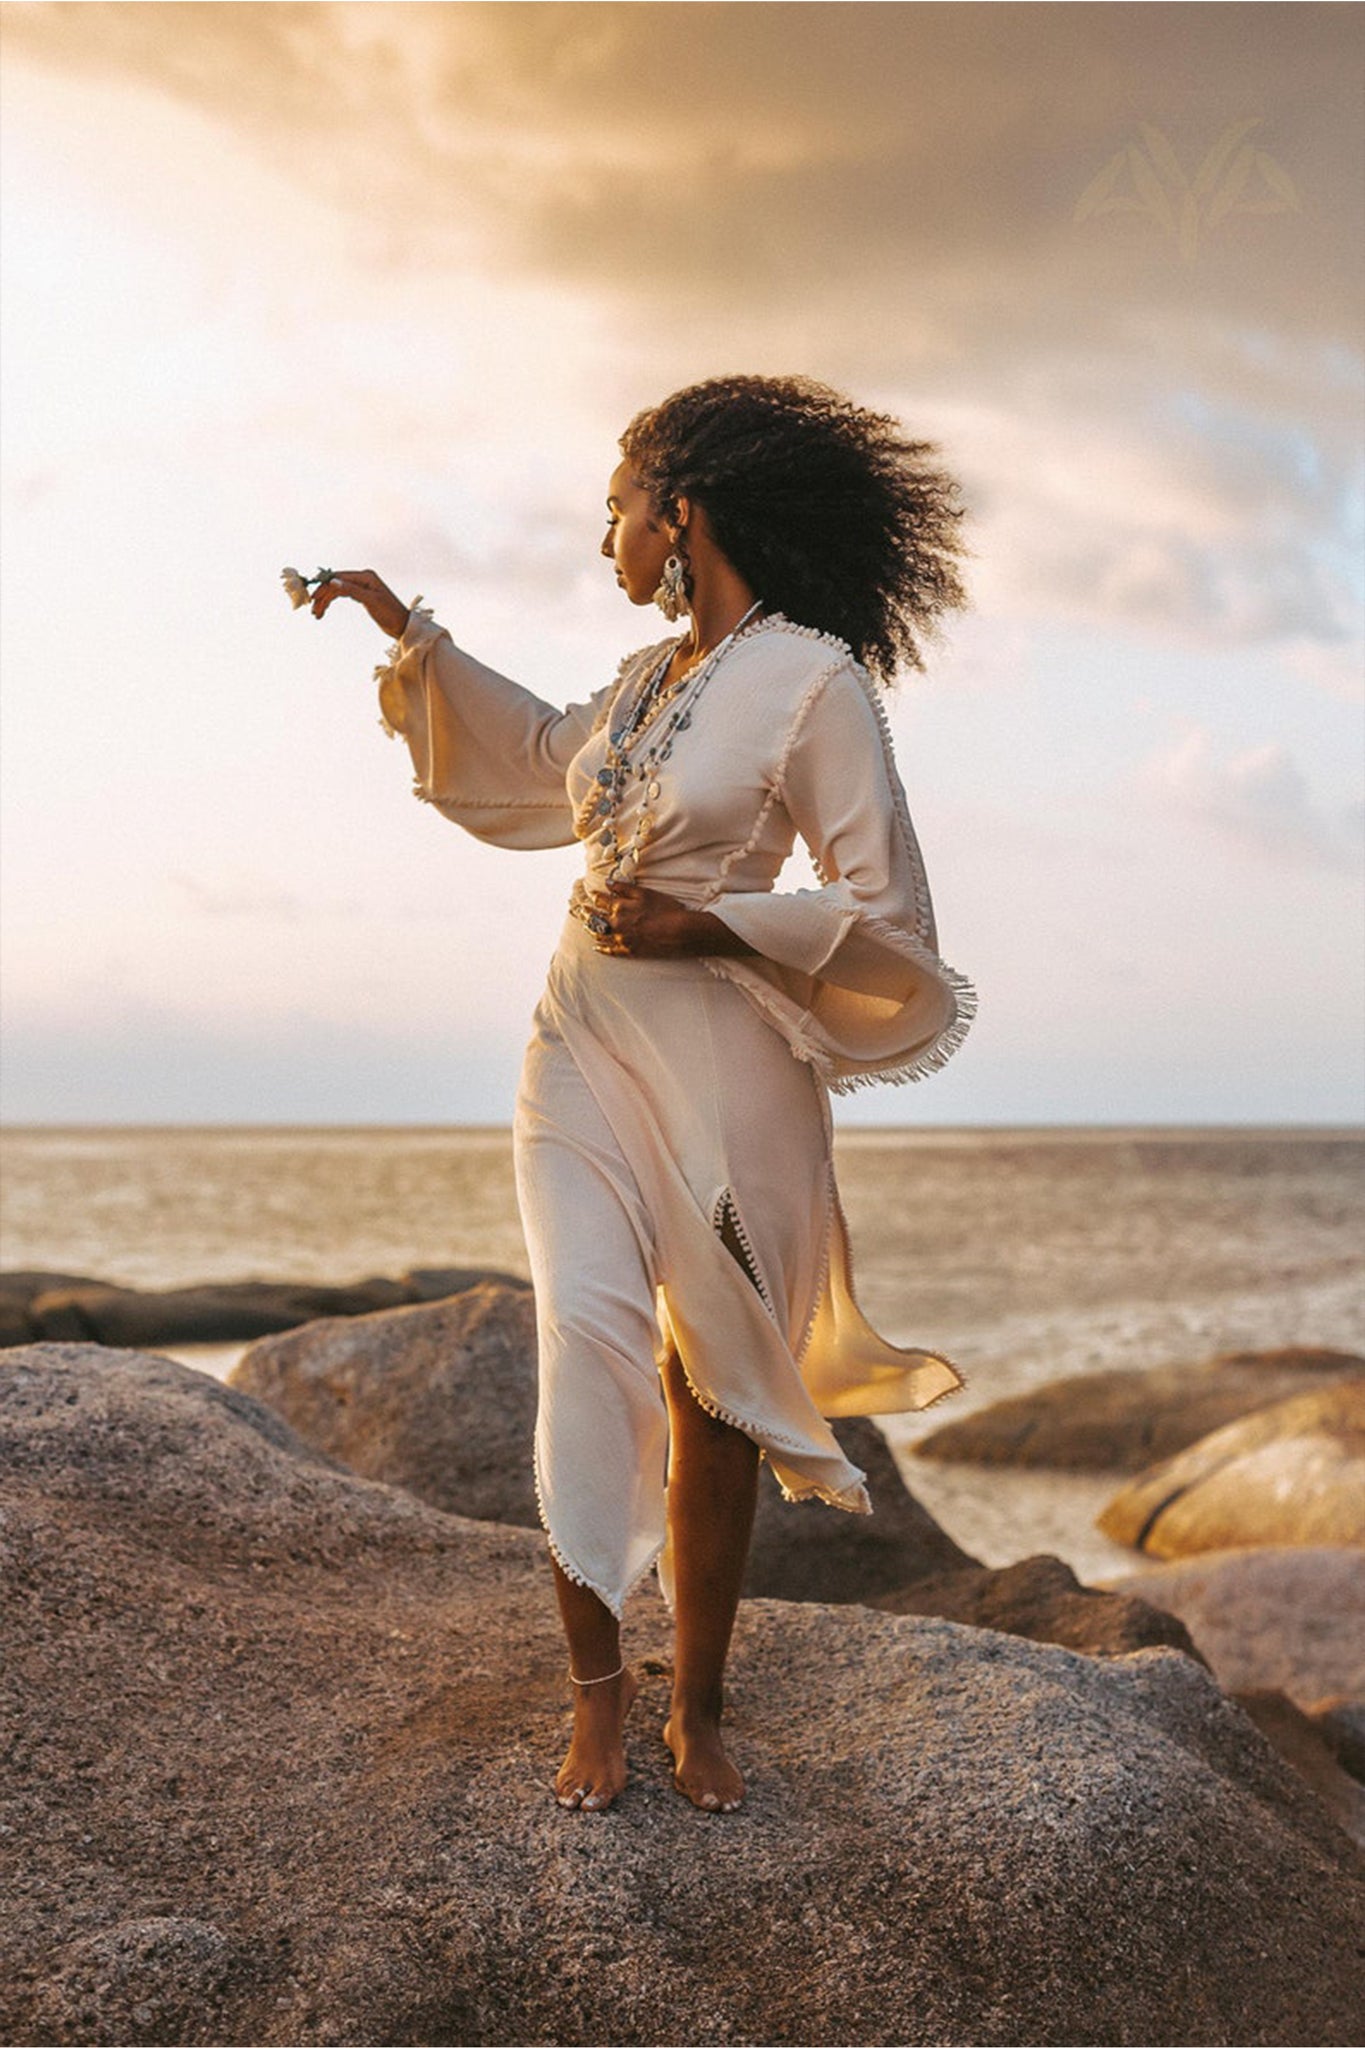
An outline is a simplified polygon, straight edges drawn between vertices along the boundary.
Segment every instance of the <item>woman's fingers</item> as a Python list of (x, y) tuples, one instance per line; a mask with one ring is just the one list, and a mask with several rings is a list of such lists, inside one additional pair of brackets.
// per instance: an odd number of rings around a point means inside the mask
[(609, 928), (598, 936), (598, 951), (623, 956), (634, 955), (652, 957), (674, 951), (674, 926), (678, 906), (671, 897), (635, 884), (622, 882), (612, 884), (604, 891), (590, 892), (591, 907)]
[(610, 924), (610, 938), (628, 943), (639, 934), (643, 923), (641, 897), (643, 892), (627, 884), (612, 888), (610, 893), (596, 895), (593, 899), (595, 910)]
[(348, 597), (361, 604), (378, 626), (395, 638), (402, 635), (411, 613), (375, 572), (368, 570), (333, 572), (328, 581), (319, 586), (310, 603), (315, 617), (322, 618), (330, 604), (339, 597)]
[(363, 603), (379, 579), (372, 572), (355, 571), (351, 572), (334, 572), (328, 582), (319, 586), (311, 601), (314, 614), (320, 618), (336, 597), (347, 596)]

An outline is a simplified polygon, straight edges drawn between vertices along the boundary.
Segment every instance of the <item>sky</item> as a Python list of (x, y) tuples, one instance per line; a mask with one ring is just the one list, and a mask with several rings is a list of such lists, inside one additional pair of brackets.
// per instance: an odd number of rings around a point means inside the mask
[(889, 699), (895, 746), (930, 875), (944, 956), (979, 986), (978, 1022), (948, 1069), (914, 1088), (865, 1090), (837, 1106), (845, 1123), (1353, 1123), (1365, 1115), (1365, 149), (1361, 8), (1353, 5), (22, 4), (0, 6), (0, 1017), (0, 1108), (10, 1122), (502, 1123), (578, 856), (484, 848), (413, 798), (406, 751), (378, 728), (373, 673), (386, 639), (355, 605), (292, 612), (280, 568), (374, 568), (407, 604), (420, 595), (459, 644), (557, 704), (585, 697), (663, 622), (629, 606), (597, 552), (618, 435), (636, 409), (709, 374), (805, 372), (899, 416), (961, 482), (972, 603)]

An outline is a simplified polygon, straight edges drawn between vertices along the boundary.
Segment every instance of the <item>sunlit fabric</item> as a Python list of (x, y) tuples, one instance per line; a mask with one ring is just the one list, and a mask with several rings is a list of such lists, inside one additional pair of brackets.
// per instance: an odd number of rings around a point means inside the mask
[[(771, 619), (727, 652), (661, 772), (654, 829), (636, 878), (725, 920), (761, 957), (616, 958), (570, 914), (551, 964), (523, 1066), (514, 1125), (518, 1194), (536, 1291), (540, 1380), (535, 1456), (541, 1515), (560, 1565), (619, 1614), (629, 1589), (657, 1562), (670, 1601), (673, 1580), (666, 1544), (667, 1416), (657, 1365), (675, 1347), (697, 1399), (758, 1443), (784, 1494), (869, 1513), (864, 1474), (842, 1454), (828, 1418), (919, 1409), (962, 1384), (954, 1366), (933, 1352), (891, 1346), (870, 1327), (853, 1298), (847, 1233), (833, 1171), (829, 1090), (878, 1079), (913, 1079), (941, 1064), (960, 1043), (974, 1008), (970, 987), (939, 959), (924, 869), (872, 687), (841, 642)], [(521, 849), (569, 843), (605, 757), (608, 731), (671, 642), (639, 651), (595, 696), (561, 712), (458, 649), (426, 609), (417, 608), (378, 672), (383, 722), (408, 743), (419, 796), (484, 840)], [(776, 894), (772, 885), (800, 833), (826, 880), (821, 888)], [(585, 886), (601, 886), (608, 854), (588, 836)]]

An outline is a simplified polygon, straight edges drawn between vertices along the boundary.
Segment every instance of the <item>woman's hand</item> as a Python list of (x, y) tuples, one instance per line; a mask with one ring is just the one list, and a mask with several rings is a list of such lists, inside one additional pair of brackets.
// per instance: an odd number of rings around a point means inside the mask
[(339, 597), (348, 597), (361, 604), (381, 629), (395, 639), (400, 637), (408, 622), (410, 611), (372, 570), (334, 572), (326, 583), (321, 584), (311, 600), (311, 608), (315, 617), (322, 618), (330, 604)]
[(588, 892), (592, 911), (608, 923), (610, 930), (596, 934), (597, 950), (621, 957), (661, 958), (711, 954), (753, 954), (753, 948), (710, 912), (692, 909), (664, 893), (626, 882), (609, 884), (606, 892)]

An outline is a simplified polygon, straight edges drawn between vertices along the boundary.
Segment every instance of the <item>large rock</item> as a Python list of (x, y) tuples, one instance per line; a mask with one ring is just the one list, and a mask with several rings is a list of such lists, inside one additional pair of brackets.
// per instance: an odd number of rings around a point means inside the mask
[[(231, 1372), (230, 1383), (268, 1402), (306, 1438), (365, 1475), (406, 1486), (431, 1505), (468, 1516), (539, 1528), (532, 1462), (537, 1392), (534, 1310), (531, 1295), (489, 1285), (432, 1306), (405, 1308), (346, 1321), (320, 1321), (252, 1346)], [(893, 1589), (922, 1574), (973, 1562), (909, 1494), (884, 1439), (871, 1421), (855, 1419), (834, 1425), (846, 1453), (867, 1472), (873, 1516), (844, 1514), (815, 1502), (787, 1503), (764, 1470), (745, 1585), (749, 1596), (854, 1601)]]
[(807, 1601), (870, 1602), (924, 1577), (977, 1564), (909, 1492), (884, 1437), (869, 1418), (845, 1418), (832, 1422), (833, 1431), (848, 1458), (865, 1472), (874, 1512), (870, 1517), (833, 1509), (815, 1500), (786, 1502), (764, 1466), (744, 1587), (747, 1596)]
[(1209, 1552), (1105, 1580), (1103, 1586), (1117, 1596), (1132, 1596), (1175, 1614), (1186, 1624), (1220, 1682), (1231, 1692), (1281, 1691), (1307, 1710), (1328, 1697), (1365, 1697), (1365, 1568), (1358, 1548), (1270, 1547)]
[(242, 1341), (290, 1328), (322, 1316), (350, 1316), (445, 1295), (490, 1279), (521, 1289), (529, 1284), (513, 1275), (481, 1269), (432, 1268), (415, 1270), (395, 1279), (376, 1276), (345, 1285), (280, 1281), (206, 1283), (161, 1290), (144, 1290), (70, 1276), (11, 1273), (0, 1291), (0, 1326), (10, 1343), (40, 1340), (90, 1340), (118, 1346)]
[(1116, 1655), (1155, 1645), (1171, 1647), (1197, 1657), (1201, 1654), (1182, 1621), (1159, 1606), (1127, 1594), (1098, 1591), (1080, 1584), (1070, 1567), (1056, 1557), (1039, 1554), (1002, 1569), (975, 1564), (930, 1574), (918, 1582), (869, 1603), (891, 1612), (935, 1615), (945, 1619), (1066, 1646), (1093, 1655)]
[(0, 1296), (0, 1349), (32, 1342), (37, 1333), (27, 1311), (27, 1304), (10, 1296)]
[(253, 1345), (231, 1370), (230, 1384), (270, 1404), (306, 1439), (364, 1475), (404, 1486), (432, 1506), (474, 1518), (539, 1528), (532, 1462), (536, 1401), (535, 1301), (529, 1290), (484, 1283), (443, 1301), (348, 1319), (319, 1320)]
[(948, 1422), (914, 1444), (915, 1454), (933, 1459), (1086, 1471), (1138, 1472), (1154, 1461), (1168, 1457), (1234, 1419), (1340, 1377), (1365, 1373), (1365, 1357), (1306, 1346), (1257, 1352), (1225, 1353), (1203, 1362), (1064, 1377)]
[(0, 1348), (31, 1342), (42, 1334), (30, 1313), (30, 1305), (37, 1296), (56, 1290), (84, 1287), (97, 1284), (85, 1276), (44, 1269), (0, 1269)]
[(92, 1286), (102, 1284), (88, 1276), (49, 1269), (1, 1269), (0, 1274), (0, 1301), (27, 1304), (37, 1296), (54, 1290)]
[(1172, 1557), (1215, 1549), (1264, 1545), (1365, 1545), (1365, 1377), (1333, 1384), (1246, 1416), (1148, 1470), (1114, 1496), (1096, 1519), (1103, 1533), (1159, 1557)]
[(550, 1794), (567, 1727), (563, 1650), (542, 1543), (533, 1533), (446, 1517), (406, 1493), (338, 1471), (259, 1401), (165, 1360), (83, 1347), (44, 1346), (14, 1353), (0, 1372), (5, 1662), (16, 1736), (3, 1764), (3, 2038), (54, 2043), (543, 2042), (996, 2043), (1086, 2041), (1353, 2042), (1365, 1993), (1365, 1867), (1318, 1801), (1191, 1658), (1157, 1649), (1106, 1661), (936, 1620), (760, 1600), (741, 1606), (732, 1659), (732, 1741), (750, 1788), (740, 1815), (704, 1817), (672, 1791), (661, 1737), (669, 1641), (658, 1596), (637, 1595), (627, 1619), (628, 1652), (645, 1677), (627, 1734), (633, 1782), (606, 1816), (563, 1813)]
[[(534, 1309), (528, 1294), (485, 1285), (443, 1302), (344, 1320), (320, 1321), (255, 1344), (235, 1366), (229, 1382), (273, 1406), (307, 1440), (365, 1475), (405, 1486), (430, 1504), (458, 1514), (538, 1528), (532, 1465), (536, 1388)], [(883, 1436), (870, 1420), (851, 1417), (833, 1425), (846, 1454), (865, 1471), (875, 1512), (869, 1517), (840, 1513), (814, 1501), (787, 1503), (769, 1477), (762, 1475), (744, 1589), (747, 1596), (878, 1604), (896, 1611), (939, 1615), (1107, 1655), (1159, 1642), (1197, 1654), (1181, 1622), (1136, 1600), (1087, 1590), (1058, 1559), (1035, 1558), (1001, 1573), (987, 1568), (962, 1549), (908, 1491)]]

